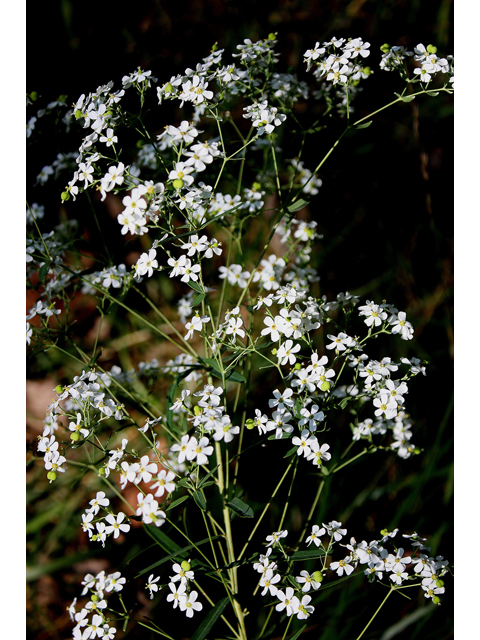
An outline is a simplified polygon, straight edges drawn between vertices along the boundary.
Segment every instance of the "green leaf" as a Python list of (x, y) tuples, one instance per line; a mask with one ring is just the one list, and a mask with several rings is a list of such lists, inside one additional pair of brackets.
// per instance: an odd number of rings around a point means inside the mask
[(50, 262), (45, 262), (41, 267), (39, 271), (39, 280), (43, 282), (47, 276), (50, 265)]
[(241, 374), (236, 371), (232, 370), (226, 372), (225, 379), (234, 382), (240, 383), (244, 383), (246, 382), (246, 378)]
[(182, 549), (179, 545), (169, 538), (169, 536), (155, 526), (151, 527), (146, 525), (145, 529), (148, 534), (160, 546), (167, 552), (180, 555)]
[(199, 293), (203, 294), (205, 293), (203, 288), (196, 282), (190, 280), (187, 284), (193, 289)]
[[(134, 577), (137, 578), (173, 558), (187, 558), (187, 552), (204, 544), (210, 542), (210, 538), (206, 538), (194, 544), (191, 544), (181, 548), (176, 545), (179, 549), (174, 552), (143, 569)], [(218, 535), (210, 537), (212, 542), (223, 536)], [(147, 533), (152, 534), (150, 525), (146, 527)], [(203, 566), (207, 566), (197, 560), (195, 562)], [(155, 527), (152, 528), (158, 533), (160, 531)], [(155, 534), (151, 536), (155, 539)]]
[(202, 492), (200, 491), (195, 491), (193, 494), (193, 498), (196, 504), (204, 511), (206, 511), (206, 501), (204, 496)]
[(240, 499), (235, 497), (230, 502), (226, 503), (226, 506), (239, 516), (246, 518), (251, 518), (254, 516), (254, 512), (252, 508)]
[(306, 629), (307, 625), (306, 623), (305, 625), (300, 628), (289, 640), (296, 640), (303, 632)]
[(191, 305), (192, 307), (196, 307), (197, 306), (205, 299), (206, 295), (205, 293), (199, 293), (194, 299)]
[(297, 452), (298, 448), (297, 446), (293, 447), (284, 455), (284, 458), (286, 458), (290, 457)]
[(294, 561), (304, 561), (312, 559), (318, 559), (326, 554), (322, 550), (318, 549), (313, 549), (309, 550), (303, 551), (298, 551), (293, 554), (290, 559)]
[(218, 362), (214, 359), (209, 358), (205, 358), (201, 361), (209, 366), (208, 371), (214, 376), (218, 378), (223, 380), (223, 376), (226, 380), (228, 380), (239, 383), (246, 383), (246, 378), (242, 375), (236, 371), (232, 370), (226, 370), (224, 376), (218, 366)]
[(369, 127), (372, 123), (372, 121), (368, 121), (368, 122), (363, 123), (356, 125), (355, 124), (355, 129), (363, 129)]
[(198, 485), (199, 490), (203, 485), (204, 485), (208, 478), (210, 478), (216, 471), (220, 465), (218, 465), (207, 474), (202, 478)]
[(340, 403), (340, 409), (345, 409), (350, 400), (350, 398), (346, 397), (348, 398), (344, 398)]
[(286, 208), (286, 212), (293, 213), (303, 208), (309, 204), (309, 201), (302, 199), (299, 200), (293, 203)]
[(185, 501), (190, 497), (189, 495), (185, 495), (173, 501), (166, 509), (166, 511), (168, 511), (173, 508), (177, 506)]
[(214, 624), (221, 615), (229, 601), (228, 596), (218, 602), (214, 607), (208, 614), (192, 636), (191, 635), (191, 640), (203, 640), (207, 635)]
[(397, 93), (395, 93), (396, 96), (404, 102), (411, 102), (416, 97), (413, 95), (407, 96), (403, 96)]
[(439, 92), (437, 91), (426, 91), (427, 95), (434, 97), (438, 96), (439, 94)]

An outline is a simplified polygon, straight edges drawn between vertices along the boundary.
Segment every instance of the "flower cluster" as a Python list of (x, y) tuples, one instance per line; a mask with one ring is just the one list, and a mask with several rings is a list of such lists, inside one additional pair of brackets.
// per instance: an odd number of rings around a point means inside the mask
[(77, 597), (67, 609), (71, 619), (76, 624), (73, 630), (73, 639), (78, 640), (87, 640), (97, 638), (114, 639), (118, 630), (112, 625), (108, 616), (107, 599), (109, 595), (121, 592), (127, 580), (122, 577), (120, 571), (105, 575), (105, 570), (95, 575), (86, 574), (82, 582), (83, 587), (82, 597), (88, 594), (90, 599), (81, 609), (77, 611)]
[[(166, 598), (167, 602), (172, 602), (174, 609), (178, 607), (189, 618), (193, 617), (195, 611), (202, 611), (203, 605), (197, 601), (198, 596), (198, 592), (191, 589), (190, 584), (195, 579), (194, 572), (191, 568), (190, 561), (185, 560), (180, 563), (174, 563), (172, 567), (174, 575), (170, 577), (170, 582), (167, 584), (170, 591)], [(160, 576), (155, 577), (151, 574), (145, 587), (149, 590), (151, 599), (153, 599), (155, 593), (159, 591), (158, 581), (160, 580)]]
[[(347, 544), (341, 543), (347, 533), (341, 522), (333, 521), (327, 524), (313, 525), (310, 533), (304, 541), (309, 548), (312, 544), (318, 553), (314, 553), (321, 566), (311, 573), (303, 569), (296, 575), (290, 573), (291, 561), (296, 559), (295, 553), (286, 544), (287, 530), (276, 532), (266, 537), (268, 550), (265, 554), (260, 554), (253, 567), (261, 576), (257, 588), (262, 588), (261, 595), (275, 597), (275, 611), (286, 613), (287, 618), (294, 615), (301, 620), (306, 619), (314, 613), (315, 607), (311, 604), (312, 598), (310, 594), (320, 589), (329, 569), (339, 577), (350, 576), (357, 567), (364, 567), (363, 572), (369, 581), (382, 580), (384, 573), (388, 579), (388, 583), (392, 588), (401, 589), (403, 585), (414, 583), (423, 589), (425, 598), (431, 598), (436, 605), (440, 603), (439, 595), (445, 592), (443, 578), (449, 569), (449, 564), (442, 556), (432, 557), (425, 554), (430, 550), (422, 544), (426, 540), (415, 533), (410, 535), (404, 533), (403, 537), (410, 540), (413, 550), (407, 553), (404, 548), (394, 548), (394, 552), (389, 551), (388, 546), (392, 544), (399, 529), (390, 532), (383, 530), (381, 540), (363, 541), (358, 544), (353, 536)], [(337, 544), (346, 548), (348, 553), (343, 559), (331, 562), (327, 565), (328, 559)], [(287, 565), (285, 571), (279, 570), (283, 563)]]

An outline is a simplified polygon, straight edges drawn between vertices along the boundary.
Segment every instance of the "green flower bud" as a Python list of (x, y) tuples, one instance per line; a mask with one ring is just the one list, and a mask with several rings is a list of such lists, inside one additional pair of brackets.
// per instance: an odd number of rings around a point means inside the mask
[(83, 116), (83, 114), (81, 110), (77, 109), (75, 112), (75, 118), (78, 119), (82, 118)]
[(73, 432), (70, 437), (73, 442), (78, 441), (80, 438), (80, 434), (77, 432)]
[(194, 408), (194, 412), (196, 416), (200, 415), (202, 412), (202, 408), (197, 405)]
[[(98, 536), (97, 534), (93, 534), (91, 539), (95, 542), (96, 541)], [(92, 598), (93, 600), (93, 595)]]
[(437, 596), (433, 596), (432, 598), (432, 602), (439, 605), (440, 603), (440, 598)]
[(187, 561), (183, 561), (181, 564), (181, 568), (185, 571), (189, 571), (191, 567), (190, 563)]
[(322, 383), (320, 388), (321, 388), (322, 391), (327, 392), (330, 388), (331, 387), (331, 383), (327, 380)]
[(184, 184), (184, 181), (181, 179), (177, 179), (173, 181), (173, 184), (174, 188), (178, 190), (182, 188)]
[(390, 49), (390, 45), (386, 43), (380, 47), (380, 49), (383, 53), (387, 53)]
[(276, 34), (272, 33), (269, 33), (268, 37), (269, 38), (267, 39), (272, 41), (276, 39)]
[(34, 91), (29, 94), (29, 98), (33, 101), (36, 101), (38, 98), (38, 93), (35, 91)]
[(271, 353), (273, 354), (271, 355), (275, 355), (277, 354), (277, 350), (275, 347), (274, 349), (272, 349)]
[(166, 84), (164, 90), (165, 93), (169, 93), (173, 91), (173, 87), (171, 83), (170, 82)]
[(296, 364), (295, 362), (294, 369), (296, 370), (300, 370), (302, 367), (300, 363), (298, 361)]
[(262, 188), (260, 187), (262, 186), (261, 183), (257, 182), (254, 182), (252, 186), (252, 191), (257, 191)]
[(98, 601), (98, 596), (96, 594), (92, 594), (91, 597), (91, 601), (95, 602)]
[(218, 44), (217, 42), (212, 46), (211, 51), (214, 52), (218, 50)]
[(61, 385), (57, 385), (55, 388), (56, 393), (59, 395), (61, 395), (63, 392), (63, 386)]
[(57, 477), (57, 475), (55, 471), (49, 471), (47, 474), (47, 478), (50, 482), (54, 481)]
[(437, 51), (437, 47), (431, 44), (430, 44), (426, 47), (427, 51), (431, 54), (435, 54)]
[(439, 578), (436, 582), (436, 586), (440, 588), (444, 586), (444, 581), (440, 579)]
[(99, 475), (105, 475), (105, 467), (101, 467), (99, 470)]
[(65, 191), (61, 193), (61, 200), (64, 201), (68, 201), (70, 199), (70, 195), (68, 191)]
[(255, 424), (253, 419), (248, 419), (246, 422), (246, 428), (250, 430), (254, 428)]
[(363, 73), (368, 76), (371, 75), (372, 72), (370, 67), (364, 67), (363, 69)]
[(318, 570), (314, 572), (313, 576), (312, 576), (314, 581), (318, 582), (322, 582), (323, 578), (323, 575), (321, 571)]

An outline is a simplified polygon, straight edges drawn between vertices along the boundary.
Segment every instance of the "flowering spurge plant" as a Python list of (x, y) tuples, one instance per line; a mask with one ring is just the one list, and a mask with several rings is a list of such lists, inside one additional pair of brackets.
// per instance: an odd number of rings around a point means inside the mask
[[(56, 387), (37, 446), (50, 483), (75, 481), (77, 470), (98, 480), (98, 489), (78, 519), (78, 526), (97, 549), (127, 540), (142, 526), (156, 549), (136, 572), (151, 599), (160, 598), (187, 618), (204, 616), (194, 637), (205, 638), (214, 624), (239, 640), (264, 632), (288, 618), (284, 638), (294, 617), (300, 622), (295, 637), (301, 634), (330, 571), (347, 580), (357, 567), (397, 592), (417, 584), (438, 604), (448, 563), (428, 556), (421, 537), (411, 536), (414, 553), (392, 546), (396, 531), (371, 542), (350, 540), (344, 553), (334, 546), (347, 536), (342, 523), (312, 524), (325, 485), (353, 462), (391, 451), (402, 460), (422, 452), (412, 442), (413, 422), (407, 411), (410, 380), (426, 369), (420, 359), (395, 356), (400, 343), (412, 340), (415, 330), (405, 311), (384, 300), (367, 300), (345, 290), (331, 300), (320, 290), (314, 248), (322, 238), (316, 221), (307, 219), (306, 207), (322, 186), (319, 171), (346, 132), (371, 125), (370, 115), (351, 123), (352, 101), (373, 69), (364, 65), (372, 47), (359, 38), (318, 43), (305, 54), (306, 69), (313, 70), (314, 90), (291, 73), (276, 73), (275, 35), (254, 44), (247, 39), (230, 61), (217, 47), (196, 66), (160, 85), (150, 72), (139, 69), (122, 79), (122, 89), (113, 90), (113, 81), (80, 98), (62, 119), (78, 136), (77, 150), (64, 155), (68, 162), (41, 169), (40, 184), (57, 175), (65, 179), (61, 201), (88, 199), (98, 220), (92, 197), (118, 205), (116, 242), (138, 242), (138, 258), (115, 265), (111, 244), (103, 235), (104, 249), (86, 269), (77, 227), (71, 220), (46, 233), (39, 227), (45, 208), (36, 202), (28, 207), (27, 274), (39, 297), (27, 316), (27, 341), (33, 349), (57, 348), (80, 364), (73, 377)], [(73, 338), (72, 309), (78, 295), (95, 299), (102, 318), (117, 306), (177, 354), (139, 362), (127, 371), (102, 357), (99, 333), (90, 354)], [(85, 576), (83, 596), (91, 592), (90, 602), (78, 612), (73, 602), (74, 638), (111, 637), (134, 621), (169, 639), (159, 620), (135, 618), (135, 604), (107, 607), (104, 592), (121, 590), (125, 581), (118, 571), (110, 575)], [(418, 45), (412, 53), (384, 45), (379, 70), (399, 70), (402, 84), (396, 99), (375, 112), (424, 94), (450, 93), (451, 58), (437, 58), (435, 48)], [(302, 123), (294, 105), (310, 100), (345, 117), (345, 131), (313, 169), (302, 160), (303, 139), (294, 159), (281, 151), (289, 124), (301, 129), (303, 138), (314, 131), (308, 121)], [(297, 544), (286, 543), (288, 518), (298, 475), (313, 474), (315, 492)], [(264, 476), (280, 478), (265, 505), (248, 499), (252, 453), (265, 449), (270, 459)], [(246, 557), (252, 540), (267, 528), (278, 500), (283, 509), (276, 532), (267, 536), (267, 552)], [(182, 117), (158, 130), (163, 102), (177, 101)], [(179, 292), (175, 310), (159, 305), (152, 288)], [(259, 591), (273, 600), (266, 618), (253, 595)], [(241, 242), (252, 226), (257, 237), (249, 251)], [(292, 566), (299, 560), (320, 562), (314, 570)], [(254, 582), (247, 575), (252, 562), (261, 576)], [(374, 343), (380, 336), (389, 348), (380, 354)], [(139, 136), (138, 144), (129, 148), (129, 129)], [(28, 136), (34, 137), (35, 116), (29, 120)], [(442, 73), (444, 85), (429, 86)], [(169, 577), (161, 565), (173, 561)], [(337, 426), (346, 420), (348, 433)], [(282, 617), (269, 619), (275, 609)]]

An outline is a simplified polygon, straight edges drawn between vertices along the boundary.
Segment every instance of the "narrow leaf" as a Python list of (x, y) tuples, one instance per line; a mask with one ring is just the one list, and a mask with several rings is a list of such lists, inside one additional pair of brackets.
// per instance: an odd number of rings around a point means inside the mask
[(192, 289), (193, 289), (199, 293), (203, 294), (205, 293), (203, 289), (198, 283), (191, 280), (187, 283)]
[(206, 295), (205, 293), (199, 293), (194, 299), (191, 305), (192, 307), (196, 307), (197, 306), (205, 299)]
[(304, 551), (298, 551), (293, 554), (290, 559), (294, 561), (304, 561), (312, 559), (318, 559), (326, 554), (322, 550), (315, 548), (317, 549), (312, 549)]
[(306, 623), (305, 625), (300, 628), (289, 640), (296, 640), (303, 632), (306, 629), (307, 625)]
[(238, 498), (233, 498), (230, 502), (226, 503), (226, 506), (239, 516), (246, 518), (250, 518), (254, 516), (254, 512), (252, 508), (244, 502)]
[(287, 212), (292, 213), (297, 211), (303, 208), (309, 204), (309, 201), (302, 199), (301, 199), (297, 201), (288, 206), (286, 209)]
[(227, 597), (218, 602), (214, 607), (208, 614), (192, 636), (191, 635), (191, 640), (203, 640), (207, 635), (214, 624), (223, 612), (226, 606), (229, 602), (229, 598)]
[(363, 129), (369, 127), (372, 123), (372, 121), (367, 121), (369, 122), (362, 123), (358, 125), (355, 126), (356, 129)]
[(195, 491), (193, 494), (193, 498), (196, 504), (204, 511), (206, 511), (206, 501), (204, 496), (202, 492), (200, 491)]
[[(142, 570), (135, 576), (136, 578), (148, 572), (162, 564), (174, 558), (187, 558), (187, 552), (194, 548), (196, 548), (208, 542), (210, 542), (210, 538), (206, 538), (196, 543), (188, 545), (184, 547), (180, 548), (174, 552), (150, 565)], [(212, 536), (211, 539), (213, 541), (221, 537), (223, 537), (219, 535), (215, 536)], [(203, 562), (196, 560), (195, 562), (202, 566), (206, 566)], [(150, 533), (150, 528), (146, 527), (146, 531)], [(155, 527), (152, 528), (156, 529)]]
[(190, 497), (189, 495), (185, 495), (173, 501), (166, 509), (166, 511), (168, 511), (173, 508), (177, 506), (185, 501)]

